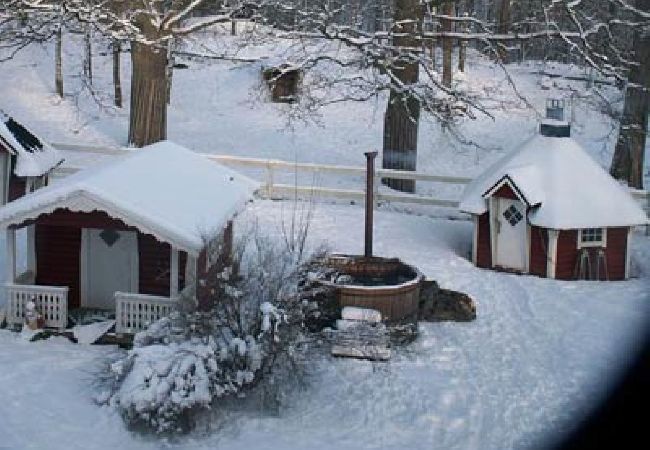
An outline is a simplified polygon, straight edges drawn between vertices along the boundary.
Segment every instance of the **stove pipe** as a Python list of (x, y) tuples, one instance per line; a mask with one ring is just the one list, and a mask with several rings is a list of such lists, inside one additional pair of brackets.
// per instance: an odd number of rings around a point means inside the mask
[(379, 152), (368, 152), (364, 153), (367, 159), (366, 176), (366, 191), (365, 214), (365, 248), (364, 257), (372, 257), (373, 253), (373, 223), (374, 201), (374, 169), (375, 159), (378, 153)]

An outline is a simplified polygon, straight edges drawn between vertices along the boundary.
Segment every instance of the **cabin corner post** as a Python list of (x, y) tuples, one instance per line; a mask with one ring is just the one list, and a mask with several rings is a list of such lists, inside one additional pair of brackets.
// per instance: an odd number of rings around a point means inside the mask
[(6, 232), (6, 263), (5, 284), (14, 284), (16, 277), (16, 233), (15, 229), (7, 227)]
[(557, 251), (559, 234), (559, 230), (548, 229), (548, 241), (547, 264), (547, 277), (552, 279), (556, 278), (557, 255)]
[(171, 246), (170, 255), (170, 289), (169, 294), (170, 298), (174, 298), (178, 296), (179, 292), (179, 255), (178, 248)]
[(633, 235), (633, 227), (629, 227), (627, 231), (626, 248), (625, 263), (624, 278), (629, 280), (630, 275), (631, 253), (631, 242)]
[(27, 242), (26, 240), (27, 247), (26, 252), (27, 271), (31, 273), (35, 280), (36, 274), (36, 251), (35, 238), (36, 234), (35, 225), (31, 225), (27, 226)]

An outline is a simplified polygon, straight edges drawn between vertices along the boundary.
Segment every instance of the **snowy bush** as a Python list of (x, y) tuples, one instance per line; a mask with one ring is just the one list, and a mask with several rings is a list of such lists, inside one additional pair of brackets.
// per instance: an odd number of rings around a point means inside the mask
[[(300, 366), (309, 337), (304, 325), (305, 313), (314, 314), (314, 306), (297, 292), (303, 259), (283, 245), (275, 245), (255, 232), (238, 244), (234, 259), (225, 264), (216, 263), (196, 281), (196, 292), (185, 294), (178, 310), (135, 336), (133, 348), (126, 357), (110, 365), (112, 380), (111, 393), (104, 396), (104, 402), (115, 406), (131, 426), (143, 426), (162, 433), (191, 430), (199, 412), (218, 407), (219, 399), (241, 394), (264, 381), (271, 383), (277, 374), (295, 373)], [(207, 302), (212, 306), (208, 311), (200, 311), (195, 306)]]

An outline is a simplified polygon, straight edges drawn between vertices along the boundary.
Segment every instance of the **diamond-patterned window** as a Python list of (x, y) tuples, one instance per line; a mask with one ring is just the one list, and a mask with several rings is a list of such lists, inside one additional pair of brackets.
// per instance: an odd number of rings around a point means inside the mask
[(119, 240), (120, 236), (118, 232), (112, 229), (104, 229), (99, 235), (104, 242), (110, 247), (111, 247)]
[(504, 217), (512, 227), (518, 224), (523, 218), (523, 216), (521, 212), (513, 205), (511, 205), (503, 214)]

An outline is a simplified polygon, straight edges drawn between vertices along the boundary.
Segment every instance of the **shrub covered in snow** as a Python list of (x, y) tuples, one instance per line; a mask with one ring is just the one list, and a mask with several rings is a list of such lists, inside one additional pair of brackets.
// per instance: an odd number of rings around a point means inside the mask
[[(271, 380), (279, 372), (296, 374), (310, 340), (305, 327), (305, 314), (314, 314), (315, 307), (301, 295), (298, 288), (302, 261), (292, 252), (256, 235), (237, 246), (236, 257), (227, 264), (215, 264), (197, 279), (196, 291), (185, 294), (177, 311), (135, 336), (133, 348), (126, 357), (109, 366), (113, 381), (110, 392), (102, 400), (115, 406), (130, 425), (147, 427), (159, 432), (176, 432), (191, 429), (199, 412), (214, 408), (225, 396), (239, 395), (264, 381)], [(207, 299), (196, 301), (196, 296), (209, 296), (210, 311), (199, 311), (196, 306)]]

